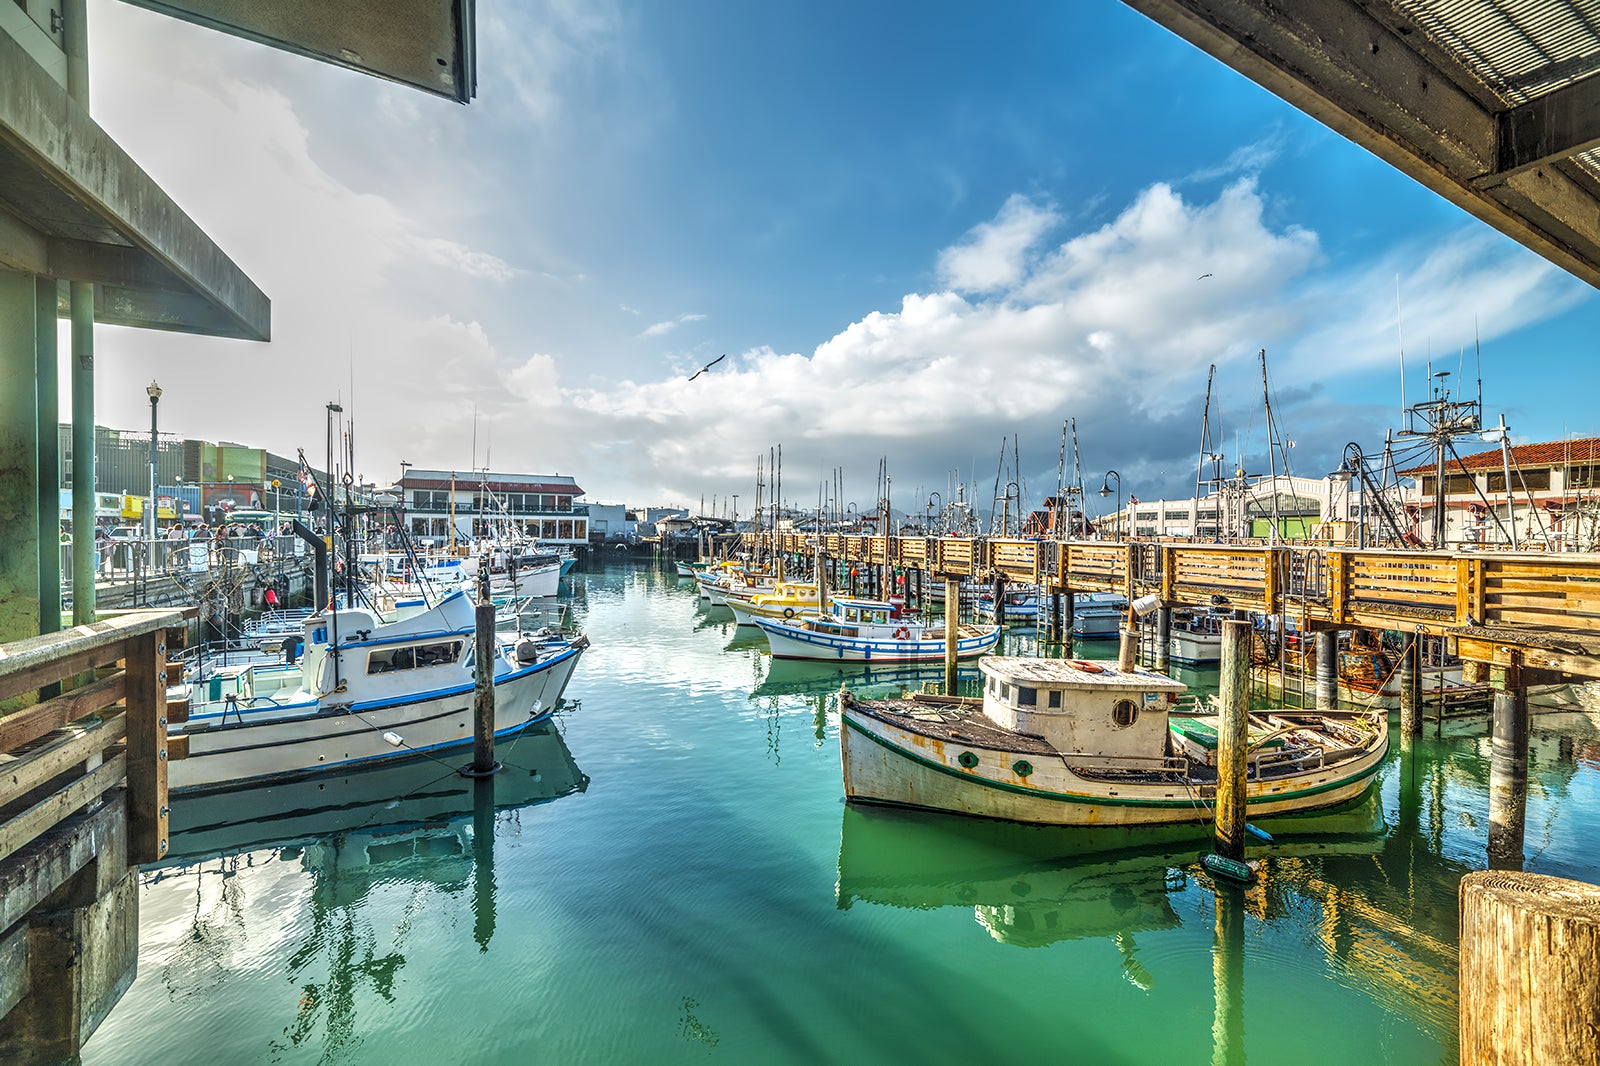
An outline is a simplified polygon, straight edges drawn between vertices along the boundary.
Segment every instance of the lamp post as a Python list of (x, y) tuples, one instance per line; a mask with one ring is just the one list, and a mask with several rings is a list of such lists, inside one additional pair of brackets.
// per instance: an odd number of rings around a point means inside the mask
[(149, 463), (149, 495), (145, 528), (146, 540), (153, 545), (156, 535), (156, 508), (158, 445), (158, 433), (157, 412), (158, 404), (163, 392), (158, 383), (153, 380), (146, 390), (150, 403), (151, 429)]
[[(942, 496), (936, 491), (930, 493), (927, 506), (929, 517), (927, 528), (927, 535), (933, 536), (934, 516), (942, 511)], [(939, 501), (939, 505), (936, 509), (935, 500)]]
[(1344, 448), (1340, 467), (1329, 475), (1330, 479), (1341, 482), (1345, 485), (1348, 515), (1348, 502), (1350, 483), (1354, 476), (1357, 498), (1355, 510), (1358, 529), (1358, 549), (1365, 549), (1365, 538), (1366, 520), (1364, 510), (1364, 479), (1361, 475), (1361, 466), (1364, 461), (1364, 457), (1358, 443), (1350, 442)]
[(402, 469), (402, 477), (400, 481), (399, 517), (402, 531), (406, 531), (408, 520), (406, 509), (406, 494), (407, 488), (406, 483), (410, 467), (415, 464), (402, 460), (399, 464)]
[(1121, 538), (1122, 496), (1122, 489), (1120, 473), (1113, 469), (1108, 471), (1103, 478), (1103, 484), (1098, 494), (1103, 498), (1111, 496), (1113, 491), (1110, 485), (1110, 479), (1115, 478), (1116, 482), (1115, 492), (1117, 500), (1117, 508), (1114, 528), (1115, 532), (1114, 536), (1116, 541), (1120, 542)]

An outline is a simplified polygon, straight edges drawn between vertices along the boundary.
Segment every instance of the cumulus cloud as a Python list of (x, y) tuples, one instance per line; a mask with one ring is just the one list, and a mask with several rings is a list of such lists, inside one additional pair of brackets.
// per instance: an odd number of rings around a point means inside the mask
[(1013, 194), (993, 220), (979, 224), (959, 244), (940, 252), (938, 266), (940, 281), (950, 289), (975, 293), (990, 293), (1014, 284), (1026, 271), (1028, 253), (1060, 219), (1053, 207), (1036, 203), (1020, 194)]

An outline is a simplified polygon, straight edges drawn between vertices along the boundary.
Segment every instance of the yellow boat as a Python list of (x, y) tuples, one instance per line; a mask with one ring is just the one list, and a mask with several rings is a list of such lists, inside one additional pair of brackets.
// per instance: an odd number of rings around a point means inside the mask
[(755, 618), (792, 619), (807, 613), (815, 613), (818, 606), (818, 592), (816, 583), (802, 582), (779, 582), (771, 590), (744, 594), (730, 592), (726, 594), (726, 604), (734, 613), (737, 623), (741, 625), (756, 625)]

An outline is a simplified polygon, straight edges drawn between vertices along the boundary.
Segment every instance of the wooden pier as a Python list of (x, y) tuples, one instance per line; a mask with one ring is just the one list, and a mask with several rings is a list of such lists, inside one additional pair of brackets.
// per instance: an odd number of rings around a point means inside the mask
[(74, 1061), (82, 1045), (133, 980), (137, 959), (138, 925), (137, 864), (163, 859), (167, 852), (167, 764), (183, 752), (169, 749), (167, 723), (188, 711), (166, 700), (168, 657), (182, 647), (187, 621), (185, 612), (169, 610), (132, 613), (0, 646), (0, 1061), (15, 1063)]

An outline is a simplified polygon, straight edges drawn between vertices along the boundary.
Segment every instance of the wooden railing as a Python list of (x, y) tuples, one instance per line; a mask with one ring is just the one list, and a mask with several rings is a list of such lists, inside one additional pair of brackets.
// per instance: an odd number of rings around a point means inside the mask
[[(0, 709), (42, 689), (47, 698), (0, 716), (0, 870), (57, 825), (98, 804), (114, 789), (125, 788), (129, 863), (158, 861), (167, 854), (167, 759), (183, 754), (176, 742), (169, 753), (167, 723), (187, 716), (187, 704), (167, 704), (168, 658), (183, 646), (185, 615), (180, 610), (134, 612), (61, 632), (0, 645)], [(63, 879), (75, 871), (57, 870)]]
[[(1131, 596), (1155, 591), (1172, 605), (1219, 606), (1264, 613), (1286, 612), (1316, 624), (1352, 628), (1400, 628), (1446, 634), (1487, 627), (1545, 633), (1600, 634), (1600, 555), (1365, 550), (1314, 543), (1223, 545), (1144, 541), (1130, 542), (1022, 540), (995, 538), (891, 538), (826, 534), (821, 539), (822, 551), (839, 560), (924, 569), (937, 576), (983, 578), (1003, 573), (1010, 582), (1040, 584), (1053, 591), (1118, 591)], [(764, 536), (763, 547), (808, 554), (818, 549), (817, 537), (793, 532)], [(746, 547), (754, 547), (754, 537), (746, 534)]]

